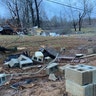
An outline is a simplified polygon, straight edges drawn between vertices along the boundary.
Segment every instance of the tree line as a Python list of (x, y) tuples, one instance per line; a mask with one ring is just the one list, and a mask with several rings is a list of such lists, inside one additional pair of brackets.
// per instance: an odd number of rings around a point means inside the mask
[[(64, 26), (67, 26), (68, 27), (69, 22), (71, 23), (70, 26), (71, 24), (76, 32), (77, 30), (77, 26), (80, 32), (85, 18), (88, 18), (89, 24), (90, 26), (91, 24), (91, 16), (93, 11), (95, 7), (94, 8), (94, 3), (90, 0), (76, 0), (75, 7), (76, 7), (75, 10), (72, 6), (75, 4), (72, 4), (71, 0), (69, 0), (69, 8), (70, 14), (63, 14), (57, 13), (61, 15), (57, 16), (56, 13), (49, 21), (48, 15), (47, 17), (46, 12), (43, 7), (42, 2), (45, 2), (42, 0), (3, 0), (2, 3), (3, 1), (6, 5), (11, 15), (11, 19), (18, 28), (18, 26), (22, 27), (26, 27), (26, 28), (34, 26), (42, 27), (42, 26), (47, 29), (48, 28), (55, 27), (53, 28), (57, 27), (61, 27), (61, 26), (65, 28)], [(65, 10), (65, 6), (64, 9), (62, 5), (62, 10), (60, 11), (64, 11)], [(77, 5), (79, 5), (80, 9), (79, 9)], [(68, 20), (67, 22), (67, 18), (69, 18)]]

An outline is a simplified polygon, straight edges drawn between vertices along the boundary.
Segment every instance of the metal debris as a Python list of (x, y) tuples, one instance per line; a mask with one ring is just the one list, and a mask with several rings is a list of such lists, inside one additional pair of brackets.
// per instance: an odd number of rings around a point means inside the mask
[(50, 58), (55, 59), (57, 54), (59, 53), (57, 50), (51, 47), (44, 47), (46, 48), (41, 47), (43, 48), (38, 49), (43, 53), (44, 57), (52, 57)]

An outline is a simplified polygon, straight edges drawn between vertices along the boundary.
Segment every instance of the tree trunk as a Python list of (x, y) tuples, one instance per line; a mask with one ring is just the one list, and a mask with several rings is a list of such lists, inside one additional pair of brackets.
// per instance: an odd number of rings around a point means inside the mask
[(35, 1), (36, 12), (37, 18), (37, 23), (38, 29), (40, 26), (40, 22), (39, 13), (39, 9), (37, 4), (37, 0), (33, 0)]
[(18, 7), (17, 2), (16, 0), (15, 5), (16, 3), (15, 7), (16, 5), (16, 9), (17, 19), (17, 26), (20, 27), (21, 27), (20, 20)]
[(77, 29), (75, 25), (74, 27), (75, 31), (78, 31), (75, 29)]
[(77, 23), (73, 21), (73, 26), (75, 31), (77, 31), (77, 26), (76, 28), (77, 24)]
[(31, 4), (30, 5), (31, 14), (32, 18), (31, 16), (32, 20), (33, 27), (35, 24), (35, 20), (34, 11)]
[(79, 21), (79, 30), (80, 32), (82, 27), (81, 20), (79, 20)]
[(26, 0), (25, 6), (25, 10), (24, 11), (25, 14), (24, 18), (25, 16), (26, 27), (29, 27), (29, 21), (30, 23), (29, 16), (29, 5), (27, 1)]
[(91, 25), (91, 17), (89, 15), (89, 25)]
[(83, 14), (82, 16), (80, 12), (79, 15), (79, 31), (81, 31), (82, 26)]
[(31, 14), (32, 26), (36, 25), (35, 24), (35, 20), (34, 13), (32, 0), (26, 0), (26, 1), (28, 4), (30, 11)]
[(32, 4), (33, 6), (32, 1), (32, 0), (31, 1), (27, 0), (29, 4), (30, 11), (32, 20), (32, 24), (34, 27), (35, 23), (35, 19), (33, 7)]

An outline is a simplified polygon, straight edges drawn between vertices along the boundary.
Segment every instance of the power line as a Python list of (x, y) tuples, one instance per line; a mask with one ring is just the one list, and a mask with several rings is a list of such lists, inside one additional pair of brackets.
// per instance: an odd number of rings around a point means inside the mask
[(83, 9), (75, 7), (65, 4), (60, 3), (55, 1), (50, 0), (46, 0), (46, 1), (54, 3), (60, 5), (73, 8), (73, 9), (82, 10), (83, 12)]
[[(54, 3), (60, 5), (64, 6), (75, 9), (79, 11), (79, 10), (84, 11), (83, 9), (76, 7), (74, 7), (70, 5), (64, 4), (54, 1), (50, 0), (46, 0), (46, 1)], [(95, 12), (91, 12), (95, 14), (96, 14)]]

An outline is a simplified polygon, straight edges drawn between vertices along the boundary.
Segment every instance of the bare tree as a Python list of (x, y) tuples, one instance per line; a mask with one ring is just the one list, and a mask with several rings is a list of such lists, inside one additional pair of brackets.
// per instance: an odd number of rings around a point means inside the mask
[(33, 0), (26, 0), (26, 1), (28, 4), (30, 11), (31, 16), (32, 26), (36, 25), (35, 24), (35, 17), (33, 5)]
[(40, 27), (42, 27), (44, 29), (50, 29), (51, 25), (50, 27), (51, 24), (49, 19), (47, 15), (45, 10), (43, 9), (45, 8), (41, 8), (40, 13)]
[(77, 21), (75, 16), (75, 19), (73, 14), (75, 13), (72, 9), (71, 1), (69, 0), (70, 8), (72, 20), (72, 24), (74, 28), (75, 31), (77, 31)]
[(20, 17), (20, 18), (22, 22), (23, 27), (26, 28), (30, 26), (30, 20), (31, 22), (30, 17), (29, 13), (30, 13), (28, 2), (25, 0), (20, 0), (21, 6), (20, 4), (21, 8), (20, 14), (21, 12)]
[(78, 20), (79, 27), (79, 31), (81, 31), (83, 20), (83, 19), (85, 15), (85, 13), (81, 14), (79, 11), (79, 22)]
[(79, 18), (78, 22), (79, 26), (79, 31), (81, 31), (82, 26), (84, 17), (88, 14), (89, 16), (89, 20), (91, 24), (91, 15), (93, 8), (93, 5), (91, 5), (92, 7), (90, 7), (90, 3), (91, 4), (93, 4), (88, 1), (90, 0), (82, 0), (82, 6), (83, 8), (81, 12), (80, 11), (78, 16)]
[(15, 23), (17, 27), (20, 26), (21, 26), (20, 20), (20, 16), (19, 12), (20, 8), (19, 9), (19, 4), (18, 0), (5, 0), (7, 6), (10, 12), (12, 17), (16, 22)]
[(21, 26), (19, 13), (19, 9), (18, 5), (17, 0), (15, 0), (15, 7), (17, 19), (16, 17), (17, 21), (17, 23), (18, 25), (16, 26)]
[(14, 19), (19, 27), (21, 24), (21, 20), (23, 24), (23, 25), (27, 27), (30, 26), (36, 26), (36, 24), (39, 28), (40, 26), (40, 14), (39, 13), (40, 9), (40, 5), (43, 0), (6, 0), (2, 1), (3, 3), (4, 1), (7, 6), (13, 19)]
[(35, 4), (36, 10), (37, 22), (38, 27), (40, 27), (40, 23), (39, 12), (39, 8), (37, 2), (37, 0), (34, 0)]
[(89, 25), (91, 25), (91, 15), (94, 8), (93, 4), (90, 2), (88, 5), (88, 15)]
[[(37, 20), (36, 18), (37, 24), (37, 26), (40, 27), (40, 18), (39, 11), (40, 5), (42, 1), (43, 0), (34, 0), (36, 10), (36, 14)], [(38, 2), (37, 3), (37, 1), (38, 1)]]
[(80, 11), (78, 17), (79, 15), (78, 25), (79, 23), (79, 31), (81, 31), (83, 20), (83, 19), (86, 15), (88, 10), (87, 9), (87, 0), (83, 0), (82, 5), (83, 8), (81, 13)]
[(55, 14), (51, 19), (51, 26), (55, 28), (58, 27), (59, 23), (58, 21), (59, 21), (57, 16)]
[(75, 20), (73, 20), (73, 26), (75, 31), (77, 31), (77, 21)]

